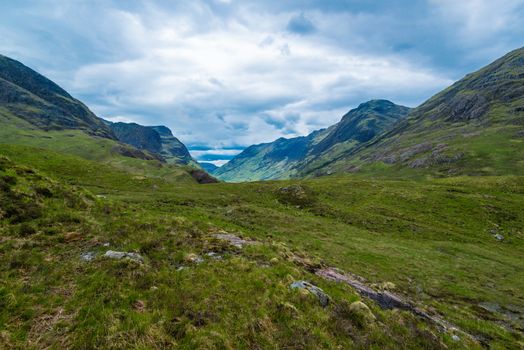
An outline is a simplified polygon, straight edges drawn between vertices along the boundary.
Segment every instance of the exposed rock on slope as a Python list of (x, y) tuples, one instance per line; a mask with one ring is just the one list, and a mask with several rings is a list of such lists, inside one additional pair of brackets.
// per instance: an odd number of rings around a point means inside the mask
[(187, 164), (196, 165), (197, 163), (192, 158), (184, 144), (174, 137), (170, 129), (164, 126), (144, 126), (134, 123), (112, 123), (108, 122), (108, 124), (120, 141), (142, 150), (146, 150), (161, 157), (169, 163)]

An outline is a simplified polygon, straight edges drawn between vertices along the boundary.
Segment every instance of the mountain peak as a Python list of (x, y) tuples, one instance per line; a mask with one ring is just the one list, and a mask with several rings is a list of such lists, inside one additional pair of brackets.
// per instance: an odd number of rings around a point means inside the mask
[(167, 127), (162, 125), (154, 126), (145, 126), (134, 123), (126, 123), (118, 122), (109, 124), (114, 133), (121, 142), (131, 145), (139, 149), (146, 150), (160, 156), (169, 163), (190, 164), (196, 165), (197, 164), (191, 156), (185, 145), (178, 139), (174, 137), (171, 130)]
[(373, 99), (368, 101), (367, 101), (360, 104), (357, 108), (357, 109), (366, 108), (374, 108), (386, 106), (394, 106), (396, 105), (392, 102), (388, 100), (384, 99)]
[(108, 126), (82, 103), (74, 98), (63, 89), (47, 78), (21, 63), (5, 56), (0, 56), (0, 103), (11, 113), (21, 118), (42, 130), (54, 130), (77, 129), (82, 130), (92, 135), (113, 139), (116, 139)]
[(173, 137), (173, 134), (171, 130), (167, 127), (162, 125), (157, 125), (159, 126), (151, 126), (150, 128), (156, 131), (162, 136)]
[(401, 118), (405, 117), (410, 109), (406, 107), (397, 105), (387, 100), (371, 100), (360, 105), (346, 114), (340, 122), (327, 129), (317, 130), (306, 136), (287, 139), (282, 137), (270, 143), (250, 146), (228, 163), (212, 172), (223, 180), (236, 181), (275, 179), (281, 179), (295, 175), (303, 169), (309, 167), (311, 163), (324, 158), (329, 159), (340, 150), (351, 148), (372, 138), (376, 135), (388, 129)]

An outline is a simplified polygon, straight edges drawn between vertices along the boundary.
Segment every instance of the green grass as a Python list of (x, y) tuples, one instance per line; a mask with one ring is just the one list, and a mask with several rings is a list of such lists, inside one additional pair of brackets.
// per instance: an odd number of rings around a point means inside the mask
[[(0, 107), (0, 143), (8, 147), (12, 145), (26, 146), (28, 150), (35, 148), (78, 157), (88, 160), (111, 165), (110, 171), (114, 171), (114, 167), (126, 173), (132, 173), (138, 176), (146, 175), (180, 180), (185, 177), (189, 179), (187, 172), (189, 167), (165, 164), (157, 160), (145, 160), (121, 155), (117, 149), (121, 147), (128, 147), (110, 139), (88, 135), (80, 130), (43, 131), (23, 120), (14, 116)], [(39, 159), (40, 153), (35, 153), (31, 160), (31, 164), (35, 163), (44, 164), (49, 163), (45, 158)], [(48, 164), (48, 166), (60, 166), (60, 164)], [(80, 173), (83, 169), (77, 169)], [(104, 177), (102, 172), (99, 176)], [(88, 162), (81, 165), (86, 166)]]
[[(377, 318), (374, 324), (362, 324), (346, 305), (360, 298), (351, 288), (321, 279), (287, 258), (289, 251), (363, 276), (372, 283), (393, 282), (400, 293), (431, 313), (436, 313), (495, 348), (518, 348), (522, 346), (523, 280), (524, 177), (461, 177), (444, 179), (390, 180), (365, 178), (361, 176), (320, 178), (313, 180), (232, 184), (194, 185), (184, 177), (140, 176), (110, 165), (39, 149), (1, 144), (0, 153), (9, 157), (0, 168), (3, 185), (0, 228), (0, 344), (7, 348), (164, 348), (168, 347), (232, 349), (273, 348), (443, 348), (479, 348), (463, 336), (459, 342), (406, 312), (386, 311), (365, 299)], [(288, 284), (297, 279), (309, 280), (326, 290), (333, 302), (324, 310), (314, 298), (290, 290)], [(212, 238), (212, 234), (222, 230), (258, 240), (263, 244), (238, 250)], [(109, 249), (140, 252), (145, 258), (145, 264), (104, 259), (100, 255)], [(511, 320), (506, 312), (488, 312), (478, 305), (488, 301), (519, 314), (520, 320)], [(280, 188), (299, 185), (305, 194), (296, 197)], [(187, 263), (186, 256), (192, 253), (206, 257), (202, 264)], [(79, 259), (82, 252), (95, 252), (99, 254), (91, 263)], [(21, 217), (16, 220), (4, 214), (8, 204)], [(495, 229), (506, 238), (499, 243), (489, 231)], [(211, 250), (223, 256), (219, 261), (205, 256)]]

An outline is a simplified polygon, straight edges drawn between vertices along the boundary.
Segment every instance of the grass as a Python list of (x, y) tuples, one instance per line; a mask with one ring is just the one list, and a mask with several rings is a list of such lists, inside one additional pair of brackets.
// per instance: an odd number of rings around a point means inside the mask
[[(131, 173), (138, 176), (150, 176), (161, 177), (180, 181), (185, 177), (189, 182), (188, 167), (164, 164), (157, 160), (145, 160), (121, 155), (116, 148), (128, 147), (110, 139), (91, 136), (80, 130), (43, 131), (33, 126), (27, 122), (11, 114), (6, 110), (0, 107), (0, 123), (2, 127), (0, 131), (0, 143), (6, 147), (12, 145), (25, 146), (27, 150), (37, 148), (54, 152), (65, 155), (69, 155), (112, 166), (101, 169), (114, 172), (115, 168), (127, 174)], [(48, 164), (48, 159), (39, 158), (40, 153), (36, 152), (29, 163)], [(46, 166), (64, 166), (59, 162), (55, 164), (49, 164)], [(81, 166), (94, 167), (85, 162)], [(79, 168), (76, 172), (81, 172), (83, 168)], [(98, 176), (103, 177), (103, 172)]]
[[(522, 346), (523, 278), (524, 177), (461, 177), (444, 179), (390, 180), (365, 178), (361, 176), (329, 177), (311, 180), (233, 184), (196, 185), (182, 177), (177, 181), (166, 176), (139, 176), (116, 167), (60, 153), (14, 145), (0, 145), (0, 153), (10, 158), (1, 160), (0, 175), (2, 179), (0, 233), (0, 344), (6, 348), (214, 348), (218, 349), (289, 348), (473, 348), (480, 347), (463, 336), (459, 342), (405, 311), (382, 310), (369, 300), (364, 300), (378, 320), (366, 325), (347, 305), (361, 298), (350, 287), (321, 279), (288, 258), (291, 253), (363, 276), (372, 283), (393, 282), (400, 293), (428, 311), (436, 313), (495, 348), (518, 348)], [(289, 289), (290, 282), (305, 278), (324, 289), (333, 300), (325, 310), (314, 297)], [(212, 233), (224, 231), (258, 240), (263, 244), (237, 249), (213, 238)], [(145, 264), (102, 258), (107, 249), (137, 252), (144, 256)], [(92, 262), (81, 261), (80, 255), (89, 251), (97, 254)], [(498, 305), (499, 311), (489, 312), (480, 305), (487, 302)], [(190, 253), (204, 257), (201, 264), (188, 262)], [(494, 238), (492, 229), (506, 237), (501, 243)], [(19, 218), (4, 213), (10, 204)], [(223, 257), (218, 261), (207, 255), (210, 251)]]

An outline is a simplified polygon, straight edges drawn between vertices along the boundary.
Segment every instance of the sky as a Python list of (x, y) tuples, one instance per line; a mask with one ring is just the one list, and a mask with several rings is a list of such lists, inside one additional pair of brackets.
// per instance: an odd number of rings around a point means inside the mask
[(0, 0), (0, 53), (18, 60), (48, 77), (89, 106), (98, 116), (109, 120), (168, 126), (198, 160), (222, 164), (249, 145), (272, 141), (280, 137), (296, 137), (334, 124), (349, 110), (370, 99), (388, 99), (396, 103), (414, 107), (460, 78), (512, 50), (524, 46), (524, 0), (413, 0), (409, 1), (323, 0), (284, 1), (280, 0), (193, 0), (189, 1), (77, 0)]

